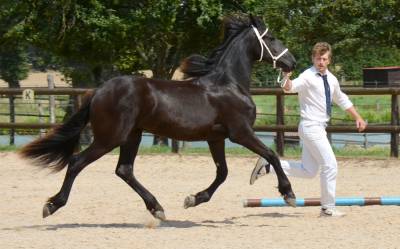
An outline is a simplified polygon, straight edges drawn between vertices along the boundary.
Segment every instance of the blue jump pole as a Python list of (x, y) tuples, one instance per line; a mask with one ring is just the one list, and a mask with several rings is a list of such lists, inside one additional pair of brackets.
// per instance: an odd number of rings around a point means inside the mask
[[(400, 205), (400, 197), (394, 196), (396, 197), (339, 197), (335, 199), (335, 204), (338, 206), (356, 206), (379, 205)], [(262, 198), (260, 199), (247, 199), (243, 201), (244, 207), (279, 207), (288, 206), (282, 198)], [(320, 198), (296, 198), (296, 206), (302, 207), (307, 206), (320, 206)]]

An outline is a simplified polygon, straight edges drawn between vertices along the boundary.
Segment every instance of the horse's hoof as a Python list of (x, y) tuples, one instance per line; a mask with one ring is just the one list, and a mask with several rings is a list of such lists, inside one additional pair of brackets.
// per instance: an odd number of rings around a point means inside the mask
[(56, 210), (56, 209), (53, 203), (49, 202), (44, 205), (42, 213), (42, 217), (45, 218), (53, 214)]
[(165, 221), (166, 219), (166, 217), (163, 211), (156, 211), (153, 215), (154, 217), (162, 221)]
[(184, 201), (184, 208), (186, 209), (190, 207), (194, 207), (196, 202), (196, 199), (194, 195), (189, 195), (191, 196), (187, 196)]
[(296, 203), (296, 199), (297, 198), (293, 197), (284, 196), (284, 200), (288, 205), (292, 207), (296, 207), (297, 206)]

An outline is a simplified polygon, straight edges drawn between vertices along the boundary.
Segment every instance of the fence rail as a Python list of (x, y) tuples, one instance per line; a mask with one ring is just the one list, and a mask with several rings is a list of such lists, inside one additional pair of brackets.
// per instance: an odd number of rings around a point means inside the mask
[[(400, 88), (393, 87), (381, 88), (372, 88), (350, 87), (342, 87), (342, 91), (349, 95), (391, 95), (391, 121), (389, 125), (368, 126), (364, 133), (391, 133), (391, 140), (390, 147), (391, 149), (390, 156), (395, 157), (399, 157), (399, 128), (400, 124), (399, 111), (399, 102)], [(284, 153), (284, 132), (293, 132), (297, 131), (297, 127), (284, 125), (284, 95), (296, 95), (292, 93), (286, 93), (280, 88), (266, 88), (254, 89), (254, 88), (250, 90), (252, 95), (275, 95), (277, 100), (276, 111), (277, 117), (275, 126), (263, 126), (253, 127), (258, 131), (262, 131), (277, 132), (276, 139), (277, 140), (276, 145), (278, 154), (283, 155)], [(359, 131), (353, 126), (336, 126), (327, 126), (327, 132), (335, 133), (336, 132), (344, 132), (355, 133)]]
[(37, 88), (0, 88), (0, 95), (11, 96), (18, 95), (22, 95), (24, 90), (29, 89), (33, 90), (36, 96), (37, 95), (82, 95), (88, 92), (90, 92), (94, 90), (93, 88), (56, 88), (52, 89), (43, 87), (39, 87)]
[[(391, 151), (390, 155), (393, 157), (399, 157), (399, 137), (400, 131), (399, 108), (399, 102), (400, 88), (371, 88), (349, 87), (343, 87), (342, 91), (349, 95), (391, 95), (391, 123), (387, 125), (369, 125), (363, 133), (391, 133)], [(297, 126), (284, 125), (284, 118), (285, 113), (284, 108), (284, 95), (295, 95), (291, 93), (285, 93), (281, 88), (252, 88), (250, 92), (253, 95), (275, 95), (277, 100), (276, 119), (276, 125), (260, 126), (255, 126), (253, 130), (257, 131), (276, 132), (277, 153), (281, 155), (284, 155), (284, 148), (285, 132), (297, 132)], [(35, 91), (35, 95), (70, 95), (79, 97), (89, 92), (95, 90), (90, 88), (56, 88), (52, 89), (46, 88), (29, 88)], [(13, 129), (47, 129), (59, 125), (55, 123), (0, 123), (0, 128)], [(331, 125), (327, 127), (327, 132), (332, 133), (357, 133), (357, 127), (345, 125)], [(15, 89), (7, 88), (0, 88), (0, 96), (10, 96), (21, 95), (26, 88), (19, 88)]]

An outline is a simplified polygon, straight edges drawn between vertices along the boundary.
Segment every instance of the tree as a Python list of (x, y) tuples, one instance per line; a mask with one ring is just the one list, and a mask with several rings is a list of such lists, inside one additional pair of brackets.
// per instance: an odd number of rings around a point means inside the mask
[[(23, 10), (17, 9), (15, 3), (11, 2), (6, 5), (2, 4), (2, 8), (0, 10), (0, 78), (7, 82), (10, 88), (19, 88), (20, 86), (19, 81), (26, 78), (28, 74), (28, 59), (26, 51), (26, 47), (22, 37), (21, 27), (22, 15)], [(10, 123), (15, 123), (15, 111), (14, 96), (10, 96), (9, 100)], [(15, 132), (12, 128), (10, 131), (10, 145), (14, 145), (14, 136)]]
[(2, 8), (0, 8), (0, 77), (9, 84), (9, 87), (19, 87), (19, 81), (27, 77), (28, 67), (27, 61), (26, 44), (23, 38), (23, 34), (21, 22), (23, 21), (23, 15), (24, 11), (18, 10), (16, 4), (13, 2), (7, 2), (7, 4), (2, 4)]
[[(141, 34), (135, 37), (136, 52), (145, 67), (151, 69), (155, 78), (165, 78), (170, 79), (179, 65), (179, 61), (184, 57), (194, 52), (200, 52), (211, 48), (216, 42), (215, 36), (218, 31), (218, 27), (212, 22), (219, 18), (222, 12), (222, 5), (213, 1), (183, 1), (179, 0), (171, 1), (149, 1), (141, 9), (137, 9), (134, 13), (136, 24), (135, 29)], [(168, 145), (168, 139), (155, 136), (152, 144), (159, 144)]]
[(160, 1), (151, 0), (143, 1), (114, 0), (110, 1), (104, 0), (82, 1), (59, 1), (51, 2), (41, 0), (28, 3), (29, 13), (25, 19), (24, 28), (26, 37), (34, 46), (51, 52), (61, 58), (62, 64), (62, 70), (72, 81), (72, 86), (95, 86), (116, 73), (130, 73), (143, 69), (152, 69), (154, 77), (165, 78), (170, 78), (183, 57), (195, 51), (202, 51), (210, 49), (216, 41), (215, 37), (218, 31), (218, 27), (215, 23), (222, 13), (222, 4), (218, 1), (210, 0), (184, 1), (186, 0)]
[[(28, 74), (27, 54), (24, 47), (17, 44), (7, 46), (3, 45), (0, 50), (0, 78), (7, 82), (10, 88), (19, 88), (20, 86), (19, 81), (26, 78)], [(15, 96), (9, 96), (9, 104), (10, 122), (15, 124)], [(15, 130), (11, 128), (10, 133), (10, 140), (9, 144), (14, 146), (15, 142)]]
[[(215, 43), (215, 37), (209, 36), (217, 33), (218, 27), (212, 22), (219, 18), (222, 12), (222, 5), (217, 1), (186, 1), (182, 0), (166, 1), (149, 0), (145, 1), (116, 1), (98, 0), (82, 2), (74, 1), (56, 1), (49, 4), (48, 1), (40, 0), (31, 4), (29, 16), (25, 24), (25, 31), (28, 38), (35, 46), (51, 51), (62, 58), (65, 63), (66, 73), (72, 77), (73, 85), (80, 85), (84, 82), (76, 83), (81, 78), (93, 82), (97, 86), (104, 78), (102, 72), (112, 72), (116, 70), (122, 73), (129, 73), (142, 69), (151, 69), (156, 77), (169, 78), (177, 67), (182, 56), (195, 51), (201, 51)], [(83, 72), (84, 77), (78, 77), (76, 71)]]
[(400, 28), (400, 2), (392, 0), (388, 1), (375, 1), (371, 0), (361, 1), (342, 0), (334, 1), (325, 0), (321, 1), (306, 0), (302, 1), (284, 0), (259, 1), (247, 0), (246, 5), (252, 12), (262, 15), (277, 37), (284, 41), (298, 61), (298, 71), (302, 71), (309, 66), (311, 49), (314, 44), (319, 41), (327, 41), (333, 45), (334, 53), (334, 59), (332, 67), (336, 74), (351, 80), (361, 80), (362, 67), (392, 65), (400, 60), (399, 54)]

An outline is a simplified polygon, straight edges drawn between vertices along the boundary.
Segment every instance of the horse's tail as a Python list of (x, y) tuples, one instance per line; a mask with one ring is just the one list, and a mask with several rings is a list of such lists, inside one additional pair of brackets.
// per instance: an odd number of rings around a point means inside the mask
[(69, 162), (71, 157), (78, 147), (79, 143), (80, 133), (85, 127), (89, 120), (90, 108), (91, 101), (94, 94), (89, 92), (86, 96), (80, 109), (70, 117), (70, 119), (63, 124), (53, 129), (49, 134), (30, 143), (23, 147), (19, 153), (24, 158), (32, 159), (34, 164), (46, 168), (50, 168), (56, 172), (61, 171)]

